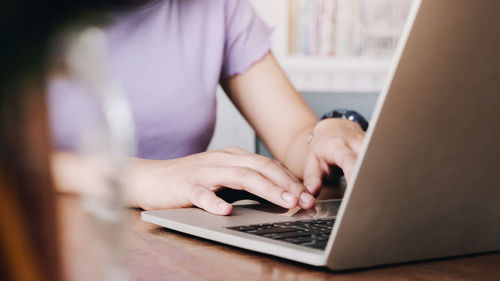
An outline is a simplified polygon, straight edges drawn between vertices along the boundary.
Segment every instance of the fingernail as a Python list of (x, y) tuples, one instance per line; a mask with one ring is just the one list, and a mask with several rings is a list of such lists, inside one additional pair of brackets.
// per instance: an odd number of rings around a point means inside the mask
[(290, 193), (285, 191), (284, 193), (283, 191), (282, 197), (284, 201), (288, 202), (292, 202), (297, 198), (292, 194)]
[(310, 201), (314, 199), (312, 195), (308, 193), (304, 192), (302, 192), (300, 196), (300, 201), (303, 203), (307, 203), (305, 204), (312, 202)]

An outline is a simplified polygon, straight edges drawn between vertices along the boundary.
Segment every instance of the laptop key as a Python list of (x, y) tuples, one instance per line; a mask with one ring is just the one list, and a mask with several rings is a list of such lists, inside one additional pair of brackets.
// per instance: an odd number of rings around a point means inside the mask
[(282, 226), (288, 226), (295, 225), (295, 222), (293, 221), (287, 221), (289, 222), (285, 222), (275, 223), (275, 225)]
[(289, 242), (295, 244), (299, 244), (303, 242), (298, 238), (285, 238), (287, 239), (283, 239), (283, 241)]
[(253, 230), (257, 230), (257, 228), (256, 227), (248, 226), (239, 226), (235, 227), (228, 227), (228, 229), (229, 229), (245, 232)]
[(314, 234), (310, 236), (313, 237), (311, 238), (315, 240), (322, 241), (326, 240), (330, 237), (329, 236)]
[(307, 224), (316, 223), (314, 222), (318, 220), (313, 219), (307, 219), (305, 220), (295, 221), (296, 224)]
[(271, 234), (289, 232), (296, 232), (298, 229), (294, 227), (280, 227), (276, 228), (272, 228), (262, 229), (253, 230), (249, 231), (249, 233), (258, 235)]
[(314, 241), (311, 237), (305, 236), (306, 237), (289, 238), (284, 239), (284, 241), (289, 242), (296, 244), (300, 244), (308, 242), (310, 242)]
[(260, 228), (263, 227), (272, 227), (275, 225), (272, 223), (265, 223), (267, 224), (262, 224), (250, 225), (252, 226)]
[(295, 231), (297, 232), (292, 232), (282, 233), (275, 237), (274, 239), (295, 238), (296, 237), (306, 236), (309, 236), (314, 233), (310, 231)]

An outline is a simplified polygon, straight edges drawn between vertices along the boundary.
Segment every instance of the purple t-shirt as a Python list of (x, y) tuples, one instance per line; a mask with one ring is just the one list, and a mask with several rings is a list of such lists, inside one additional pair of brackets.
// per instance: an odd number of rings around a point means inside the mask
[[(270, 49), (271, 30), (257, 15), (248, 0), (163, 0), (152, 2), (137, 10), (116, 12), (114, 23), (105, 30), (109, 46), (109, 65), (114, 75), (121, 83), (126, 92), (133, 113), (135, 125), (138, 157), (152, 159), (171, 159), (205, 151), (210, 141), (214, 131), (216, 106), (215, 91), (220, 80), (234, 75), (243, 73), (253, 64), (259, 61)], [(55, 146), (59, 149), (75, 150), (81, 131), (98, 113), (85, 86), (62, 77), (57, 77), (49, 81), (48, 89), (49, 95), (50, 117)]]

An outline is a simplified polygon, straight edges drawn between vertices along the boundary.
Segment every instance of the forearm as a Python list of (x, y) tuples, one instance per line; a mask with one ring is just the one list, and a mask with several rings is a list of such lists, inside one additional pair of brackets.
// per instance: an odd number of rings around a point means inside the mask
[[(112, 166), (107, 164), (108, 163), (103, 157), (89, 156), (83, 156), (75, 153), (58, 151), (51, 154), (51, 159), (52, 177), (55, 185), (56, 191), (60, 193), (72, 193), (81, 195), (98, 196), (105, 196), (106, 190), (110, 190), (107, 185), (107, 181), (114, 171)], [(140, 180), (138, 176), (145, 163), (143, 159), (129, 158), (129, 162), (125, 171), (122, 172), (126, 175), (122, 180), (123, 188), (125, 194), (125, 202), (127, 206), (138, 207), (136, 192), (140, 187)]]
[(297, 134), (289, 142), (289, 144), (282, 159), (278, 159), (281, 161), (294, 173), (294, 175), (300, 179), (303, 179), (304, 169), (304, 164), (309, 153), (310, 147), (308, 142), (308, 138), (314, 128), (314, 123), (306, 126), (297, 131)]
[(245, 73), (231, 78), (223, 82), (223, 86), (231, 99), (259, 135), (276, 159), (282, 162), (299, 178), (303, 178), (303, 166), (308, 151), (307, 138), (318, 119), (290, 82), (270, 52), (259, 62), (254, 65)]

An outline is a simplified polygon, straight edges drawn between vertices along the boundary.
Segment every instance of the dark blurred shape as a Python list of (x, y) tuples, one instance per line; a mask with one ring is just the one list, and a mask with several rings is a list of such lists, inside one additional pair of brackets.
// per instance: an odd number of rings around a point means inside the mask
[(0, 34), (1, 38), (0, 51), (0, 82), (0, 92), (2, 96), (2, 104), (8, 93), (13, 94), (11, 87), (16, 84), (28, 74), (39, 73), (45, 67), (46, 55), (50, 46), (50, 42), (58, 32), (67, 27), (68, 25), (97, 14), (101, 14), (114, 9), (131, 9), (149, 1), (145, 0), (77, 0), (70, 1), (60, 0), (45, 1), (27, 0), (1, 0), (0, 5)]
[(51, 48), (54, 37), (69, 25), (86, 18), (102, 14), (114, 8), (126, 9), (132, 8), (146, 1), (129, 1), (81, 0), (71, 1), (54, 0), (50, 1), (36, 0), (1, 0), (0, 5), (0, 157), (0, 277), (1, 281), (14, 280), (39, 280), (56, 281), (62, 279), (58, 245), (58, 231), (54, 191), (50, 176), (49, 156), (50, 146), (46, 117), (46, 108), (44, 91), (49, 67), (47, 55)]
[(0, 140), (0, 245), (0, 262), (0, 274), (3, 280), (60, 280), (59, 261), (59, 254), (57, 242), (58, 230), (56, 221), (54, 191), (51, 183), (49, 165), (49, 145), (45, 115), (44, 98), (41, 94), (41, 80), (31, 80), (16, 88), (17, 97), (6, 101), (2, 101), (0, 112), (0, 129), (2, 133)]

